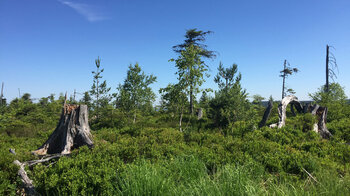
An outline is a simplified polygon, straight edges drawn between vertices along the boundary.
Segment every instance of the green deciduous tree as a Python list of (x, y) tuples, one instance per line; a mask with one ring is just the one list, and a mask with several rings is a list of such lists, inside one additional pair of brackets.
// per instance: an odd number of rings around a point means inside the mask
[(142, 71), (140, 67), (137, 62), (134, 66), (130, 65), (127, 72), (127, 76), (123, 84), (119, 84), (118, 89), (117, 87), (118, 92), (117, 96), (116, 103), (117, 108), (120, 108), (126, 112), (133, 115), (133, 124), (136, 120), (136, 115), (138, 111), (144, 111), (144, 112), (148, 111), (152, 108), (152, 104), (155, 99), (155, 95), (150, 86), (152, 83), (156, 82), (156, 77), (152, 75), (147, 75)]
[(318, 91), (309, 95), (314, 101), (320, 104), (326, 105), (330, 103), (338, 101), (345, 102), (345, 101), (347, 98), (344, 91), (344, 87), (343, 87), (338, 83), (331, 83), (329, 86), (329, 92), (327, 92), (327, 88), (325, 85), (318, 89)]
[(180, 86), (186, 88), (186, 94), (188, 95), (190, 104), (189, 110), (191, 114), (194, 114), (194, 102), (196, 94), (200, 92), (199, 88), (205, 80), (204, 81), (204, 76), (208, 76), (207, 71), (208, 71), (208, 67), (205, 63), (202, 58), (214, 58), (215, 56), (214, 52), (206, 49), (207, 46), (201, 43), (205, 41), (205, 36), (212, 31), (208, 31), (204, 32), (196, 29), (191, 29), (186, 32), (184, 43), (173, 47), (174, 51), (180, 54), (180, 55), (176, 60), (170, 59), (176, 62), (177, 72)]
[(161, 95), (162, 106), (163, 110), (164, 110), (175, 115), (179, 115), (179, 128), (181, 132), (182, 130), (182, 121), (185, 108), (188, 106), (188, 102), (186, 94), (184, 91), (184, 88), (179, 85), (181, 84), (170, 84), (165, 88), (161, 88), (159, 91)]
[(346, 102), (347, 96), (345, 95), (344, 88), (338, 83), (330, 83), (328, 87), (328, 93), (327, 90), (327, 86), (325, 85), (318, 89), (318, 91), (309, 95), (315, 102), (322, 106), (328, 107), (328, 115), (327, 120), (330, 121), (337, 119), (339, 119), (345, 117), (350, 114), (349, 113), (350, 109), (348, 104), (346, 104)]
[(101, 59), (99, 57), (95, 60), (96, 70), (97, 71), (92, 71), (93, 77), (93, 84), (90, 91), (90, 95), (94, 97), (93, 104), (93, 110), (95, 114), (97, 119), (99, 119), (100, 113), (100, 108), (102, 107), (106, 107), (110, 101), (110, 95), (107, 93), (109, 92), (111, 88), (107, 88), (107, 84), (105, 79), (102, 83), (100, 80), (102, 77), (101, 73), (102, 74), (104, 70), (104, 69), (99, 68), (101, 67), (100, 63)]

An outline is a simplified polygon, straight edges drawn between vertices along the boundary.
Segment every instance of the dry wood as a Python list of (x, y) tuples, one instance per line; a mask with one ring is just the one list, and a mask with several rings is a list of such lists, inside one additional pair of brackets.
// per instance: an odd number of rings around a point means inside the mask
[(31, 196), (32, 195), (38, 195), (38, 193), (36, 192), (32, 181), (28, 176), (25, 170), (24, 169), (25, 164), (24, 164), (17, 160), (15, 160), (14, 163), (20, 167), (18, 173), (18, 174), (20, 177), (24, 187), (26, 194)]
[(267, 121), (269, 117), (273, 107), (273, 103), (272, 100), (270, 100), (267, 107), (265, 111), (262, 119), (259, 124), (259, 128), (260, 128), (266, 125), (266, 121)]
[(315, 177), (312, 176), (306, 169), (302, 168), (304, 172), (306, 172), (307, 175), (317, 183), (318, 183), (318, 182)]
[(29, 167), (39, 163), (43, 163), (53, 159), (68, 155), (70, 154), (54, 154), (56, 155), (49, 156), (42, 159), (36, 160), (27, 161), (22, 164), (24, 164), (29, 166)]
[[(29, 166), (29, 167), (39, 163), (43, 163), (51, 160), (57, 158), (67, 155), (65, 154), (56, 154), (54, 155), (45, 157), (45, 158), (38, 160), (34, 160), (28, 161), (21, 163), (20, 161), (16, 160), (13, 162), (14, 164), (19, 166), (18, 175), (21, 179), (26, 195), (38, 195), (38, 194), (35, 190), (35, 188), (33, 184), (33, 182), (28, 176), (24, 168), (25, 168), (26, 165)], [(13, 153), (15, 151), (12, 149), (10, 149), (10, 152)], [(11, 152), (12, 150), (13, 152)]]
[(203, 109), (201, 108), (200, 107), (197, 111), (197, 120), (199, 120), (203, 118)]
[(289, 103), (294, 105), (298, 112), (301, 113), (306, 113), (304, 112), (308, 110), (305, 108), (306, 106), (311, 113), (311, 114), (317, 116), (317, 123), (314, 124), (314, 126), (313, 130), (318, 133), (319, 133), (321, 137), (325, 139), (329, 139), (332, 135), (327, 128), (326, 123), (328, 109), (325, 107), (320, 107), (320, 106), (316, 104), (310, 107), (309, 106), (309, 105), (305, 106), (303, 109), (303, 107), (298, 100), (294, 95), (290, 95), (285, 97), (284, 97), (278, 107), (279, 121), (278, 123), (270, 125), (269, 127), (272, 128), (276, 127), (281, 128), (285, 125), (286, 115), (286, 108)]
[(314, 124), (314, 131), (320, 134), (321, 137), (325, 139), (329, 139), (332, 135), (327, 128), (326, 123), (327, 118), (327, 114), (328, 110), (327, 107), (320, 107), (319, 105), (315, 104), (313, 107), (312, 114), (317, 116), (317, 118), (318, 122)]
[(284, 97), (278, 107), (279, 122), (276, 124), (270, 125), (270, 127), (276, 127), (281, 128), (285, 125), (286, 115), (286, 109), (288, 104), (291, 103), (295, 104), (298, 111), (302, 111), (302, 107), (296, 96), (292, 95), (287, 95), (289, 96)]
[(58, 153), (63, 154), (69, 154), (73, 148), (77, 148), (83, 145), (93, 146), (93, 142), (91, 138), (90, 128), (88, 122), (88, 110), (86, 105), (73, 105), (65, 104), (58, 124), (56, 128), (45, 143), (41, 147), (35, 151), (32, 152), (37, 155), (54, 154)]

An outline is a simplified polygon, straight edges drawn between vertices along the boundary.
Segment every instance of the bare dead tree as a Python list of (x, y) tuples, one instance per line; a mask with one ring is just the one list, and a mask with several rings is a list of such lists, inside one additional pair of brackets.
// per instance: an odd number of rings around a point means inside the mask
[(338, 69), (337, 62), (334, 54), (328, 50), (331, 48), (335, 49), (334, 47), (327, 45), (326, 46), (326, 80), (325, 91), (328, 92), (329, 92), (329, 77), (334, 81), (335, 78), (337, 78), (337, 74), (336, 76), (335, 71), (336, 69), (339, 73)]

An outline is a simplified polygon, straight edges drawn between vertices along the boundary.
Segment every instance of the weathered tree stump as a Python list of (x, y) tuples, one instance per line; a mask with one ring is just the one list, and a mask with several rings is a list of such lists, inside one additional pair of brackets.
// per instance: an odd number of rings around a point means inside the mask
[[(320, 134), (321, 137), (325, 139), (329, 139), (332, 135), (328, 130), (326, 126), (326, 122), (327, 114), (328, 111), (326, 107), (320, 107), (320, 106), (316, 104), (310, 107), (307, 104), (303, 109), (303, 107), (298, 100), (294, 95), (290, 95), (285, 97), (284, 97), (278, 107), (279, 121), (278, 123), (270, 125), (269, 127), (272, 128), (276, 127), (281, 128), (285, 125), (286, 115), (286, 110), (288, 103), (293, 104), (299, 113), (306, 113), (307, 109), (313, 115), (317, 116), (317, 123), (314, 124), (314, 131)], [(268, 107), (265, 112), (266, 113), (268, 109)], [(304, 108), (307, 107), (308, 109)], [(265, 113), (264, 116), (265, 118)]]
[(259, 124), (259, 128), (260, 128), (266, 125), (266, 121), (267, 121), (269, 117), (273, 107), (273, 102), (274, 101), (270, 100), (267, 107), (265, 111), (262, 119)]
[(278, 107), (279, 122), (277, 124), (273, 124), (269, 126), (272, 127), (276, 127), (281, 128), (285, 125), (286, 115), (286, 110), (287, 106), (289, 103), (293, 103), (294, 104), (298, 112), (300, 112), (302, 111), (302, 107), (296, 96), (292, 95), (287, 95), (289, 96), (284, 97)]
[(63, 110), (58, 124), (56, 128), (53, 133), (49, 136), (48, 140), (38, 149), (32, 152), (37, 155), (54, 154), (60, 153), (61, 154), (69, 154), (73, 148), (77, 148), (84, 145), (88, 145), (89, 147), (93, 147), (93, 142), (91, 138), (90, 128), (88, 122), (88, 109), (86, 105), (74, 105), (64, 104)]
[(327, 107), (320, 107), (319, 105), (315, 104), (313, 107), (312, 114), (317, 116), (317, 118), (318, 122), (314, 124), (314, 131), (320, 134), (321, 137), (325, 139), (329, 139), (332, 135), (327, 128), (326, 123), (327, 118), (327, 114), (328, 110)]

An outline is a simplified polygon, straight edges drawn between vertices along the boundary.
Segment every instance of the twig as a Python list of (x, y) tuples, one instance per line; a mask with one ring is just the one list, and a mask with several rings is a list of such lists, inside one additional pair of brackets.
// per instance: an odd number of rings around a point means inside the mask
[(58, 158), (64, 156), (69, 155), (67, 154), (56, 154), (51, 156), (50, 156), (46, 158), (38, 160), (27, 161), (22, 164), (24, 164), (30, 166), (40, 163), (46, 162), (52, 159)]
[(317, 181), (316, 178), (313, 177), (306, 169), (302, 168), (304, 172), (306, 172), (308, 176), (312, 179), (317, 183), (319, 182)]

